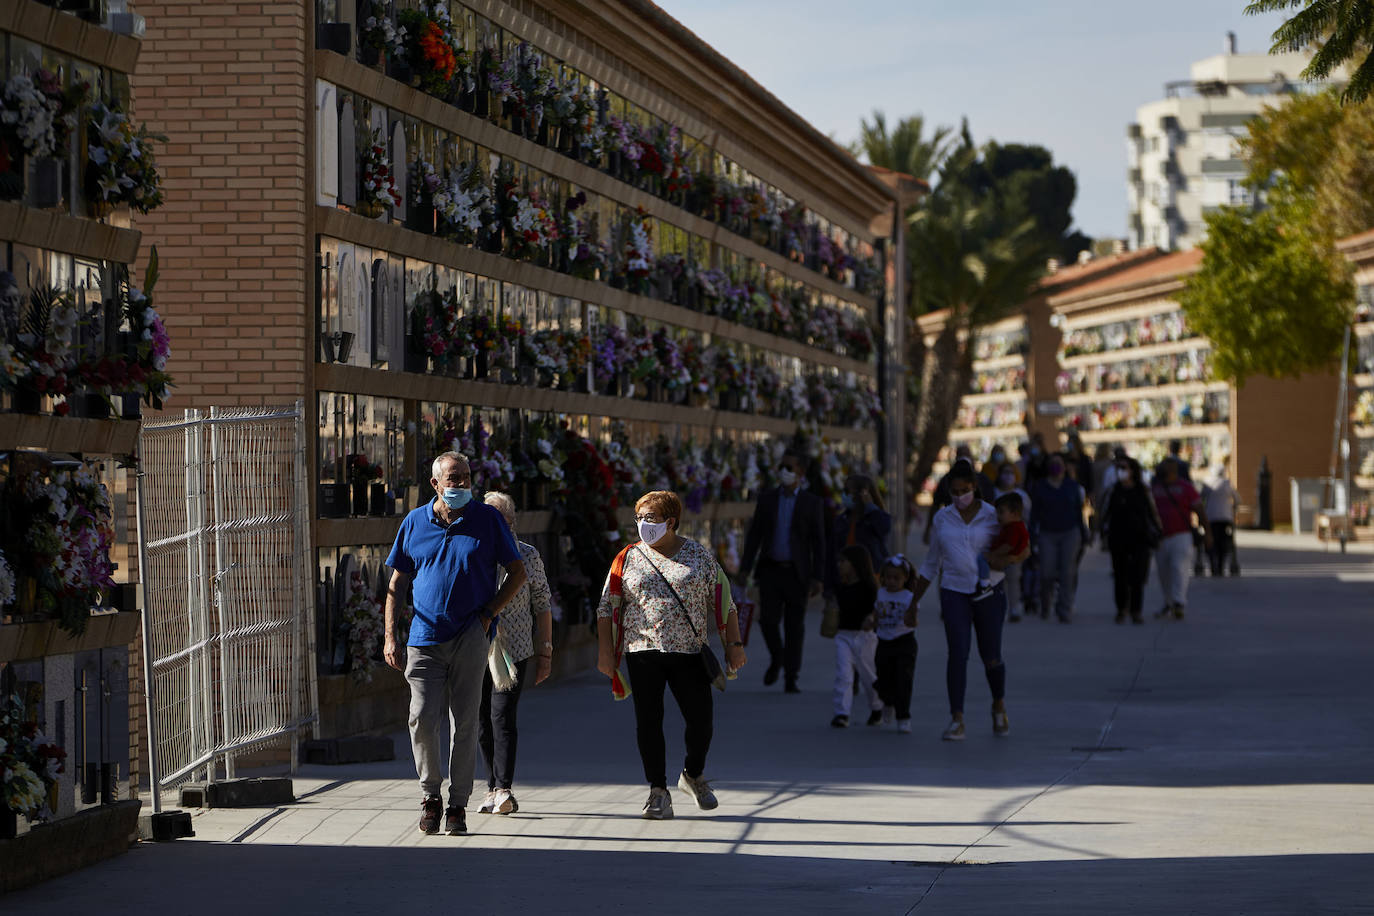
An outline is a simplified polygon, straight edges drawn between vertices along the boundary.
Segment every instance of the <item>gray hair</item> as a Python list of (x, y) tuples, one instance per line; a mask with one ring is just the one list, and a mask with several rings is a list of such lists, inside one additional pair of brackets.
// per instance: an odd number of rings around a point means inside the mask
[(484, 497), (485, 504), (496, 508), (503, 516), (513, 529), (516, 516), (516, 507), (513, 498), (507, 493), (500, 491), (488, 491)]
[(442, 475), (444, 463), (450, 461), (460, 462), (470, 467), (470, 463), (464, 455), (456, 451), (447, 451), (437, 456), (432, 462), (431, 469), (433, 479), (439, 479)]

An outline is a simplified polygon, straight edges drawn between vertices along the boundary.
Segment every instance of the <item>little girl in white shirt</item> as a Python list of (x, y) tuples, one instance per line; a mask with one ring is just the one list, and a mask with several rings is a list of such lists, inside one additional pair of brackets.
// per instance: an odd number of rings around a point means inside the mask
[(876, 687), (884, 705), (883, 720), (887, 724), (895, 718), (899, 732), (908, 733), (912, 731), (910, 710), (918, 648), (914, 625), (908, 626), (904, 620), (913, 598), (911, 585), (915, 578), (914, 569), (902, 554), (896, 554), (889, 557), (882, 567), (876, 605), (878, 643), (875, 656), (877, 678)]

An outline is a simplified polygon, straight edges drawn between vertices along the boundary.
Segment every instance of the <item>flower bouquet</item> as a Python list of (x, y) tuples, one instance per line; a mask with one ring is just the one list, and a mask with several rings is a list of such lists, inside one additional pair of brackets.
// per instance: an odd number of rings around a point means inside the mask
[(395, 23), (388, 12), (389, 3), (384, 0), (366, 0), (360, 15), (361, 25), (359, 40), (363, 63), (369, 66), (376, 66), (384, 61), (383, 55), (398, 60), (404, 59), (407, 53), (406, 46), (408, 34), (406, 28)]
[(584, 191), (566, 200), (560, 233), (566, 254), (566, 262), (562, 265), (568, 273), (581, 279), (597, 280), (607, 264), (606, 250), (598, 238), (597, 214), (582, 209), (588, 200)]
[(386, 140), (380, 130), (374, 130), (369, 145), (364, 149), (361, 165), (362, 192), (359, 196), (357, 206), (358, 214), (368, 218), (382, 217), (388, 207), (400, 206), (401, 198), (396, 188), (390, 160), (387, 153)]
[(372, 679), (372, 669), (377, 665), (376, 658), (380, 651), (384, 629), (384, 617), (382, 605), (365, 581), (360, 571), (355, 569), (350, 572), (347, 594), (341, 616), (341, 624), (347, 628), (348, 667), (351, 678), (358, 683), (370, 683)]
[(635, 216), (629, 219), (627, 223), (621, 259), (627, 288), (634, 293), (643, 294), (654, 265), (654, 256), (652, 244), (652, 224), (649, 216), (642, 208), (638, 208)]
[(477, 244), (493, 222), (495, 215), (490, 189), (485, 180), (478, 162), (460, 164), (433, 194), (434, 205), (439, 217), (439, 231), (442, 236), (465, 244)]
[(98, 215), (102, 215), (117, 205), (126, 204), (145, 215), (163, 203), (161, 179), (156, 167), (152, 140), (166, 142), (166, 137), (149, 131), (145, 125), (136, 128), (124, 113), (98, 101), (89, 106), (87, 123), (88, 157), (85, 178), (87, 196)]
[(398, 31), (404, 35), (404, 61), (409, 71), (409, 82), (426, 93), (448, 101), (464, 89), (469, 67), (466, 54), (461, 46), (448, 11), (447, 3), (436, 0), (426, 0), (419, 9), (400, 10), (397, 17)]
[[(64, 767), (66, 753), (59, 745), (48, 740), (38, 727), (37, 721), (29, 716), (19, 695), (11, 695), (0, 702), (0, 806), (16, 815), (22, 816), (31, 821), (42, 821), (53, 817), (48, 798)], [(11, 830), (0, 826), (0, 840), (14, 837)]]

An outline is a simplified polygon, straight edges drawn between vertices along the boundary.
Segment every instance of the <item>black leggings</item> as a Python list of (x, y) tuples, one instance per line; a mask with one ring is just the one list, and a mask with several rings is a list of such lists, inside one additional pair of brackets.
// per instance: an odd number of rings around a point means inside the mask
[(484, 674), (479, 717), (479, 745), (487, 768), (489, 789), (511, 789), (514, 779), (518, 736), (517, 723), (518, 705), (524, 684), (529, 659), (516, 663), (517, 683), (510, 691), (495, 691), (489, 668)]
[(875, 661), (877, 679), (876, 688), (884, 705), (894, 707), (897, 720), (911, 718), (910, 709), (918, 651), (918, 645), (914, 633), (907, 633), (890, 640), (878, 639)]
[(1151, 550), (1144, 543), (1125, 545), (1112, 543), (1110, 547), (1114, 582), (1116, 608), (1118, 612), (1129, 612), (1134, 619), (1142, 617), (1144, 587), (1148, 579), (1151, 557)]
[(685, 721), (684, 740), (686, 751), (683, 769), (693, 778), (702, 776), (713, 733), (713, 698), (700, 655), (696, 653), (667, 653), (659, 651), (627, 652), (627, 667), (635, 713), (637, 741), (646, 779), (652, 788), (667, 788), (665, 739), (663, 734), (665, 686), (671, 691)]

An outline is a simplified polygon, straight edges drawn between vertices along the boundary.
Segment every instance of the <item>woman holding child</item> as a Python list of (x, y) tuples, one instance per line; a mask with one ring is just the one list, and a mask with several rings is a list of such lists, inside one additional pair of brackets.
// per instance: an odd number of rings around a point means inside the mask
[[(1019, 495), (1009, 494), (998, 499), (1003, 508), (997, 510), (976, 496), (975, 473), (970, 465), (957, 463), (948, 476), (953, 503), (937, 512), (933, 520), (930, 548), (917, 578), (904, 624), (916, 626), (917, 605), (937, 574), (941, 575), (940, 606), (949, 653), (946, 674), (951, 720), (942, 736), (946, 741), (965, 739), (964, 715), (967, 660), (975, 633), (992, 696), (993, 731), (998, 737), (1009, 734), (1009, 722), (1004, 702), (1006, 673), (1001, 653), (1001, 636), (1006, 607), (1005, 589), (1000, 581), (985, 586), (980, 580), (980, 559), (985, 559), (990, 572), (1000, 572), (1029, 555), (1028, 539), (1024, 538)], [(1003, 548), (988, 554), (995, 541), (1005, 541)]]

